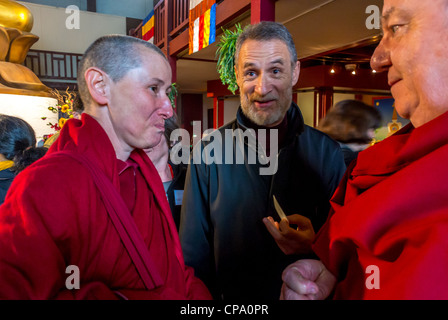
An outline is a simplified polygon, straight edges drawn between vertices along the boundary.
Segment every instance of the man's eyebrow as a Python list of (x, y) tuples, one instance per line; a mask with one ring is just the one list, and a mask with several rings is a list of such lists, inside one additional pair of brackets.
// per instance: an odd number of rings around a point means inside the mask
[(381, 22), (383, 29), (386, 25), (387, 28), (387, 24), (389, 20), (390, 20), (392, 16), (396, 17), (400, 19), (404, 19), (408, 20), (412, 18), (412, 13), (407, 10), (395, 7), (392, 7), (383, 14), (381, 18)]
[(243, 68), (250, 68), (255, 66), (255, 63), (251, 62), (245, 62), (243, 66)]
[[(282, 66), (285, 65), (285, 62), (283, 58), (279, 58), (274, 60), (268, 63), (271, 65), (277, 65), (277, 64)], [(248, 69), (253, 68), (257, 66), (256, 63), (252, 62), (245, 62), (243, 66), (243, 69)]]
[(284, 59), (280, 58), (275, 60), (274, 60), (269, 63), (273, 65), (276, 64), (284, 65)]
[(386, 11), (382, 16), (381, 19), (383, 23), (387, 21), (390, 17), (393, 12), (397, 10), (396, 9), (395, 7), (392, 7)]

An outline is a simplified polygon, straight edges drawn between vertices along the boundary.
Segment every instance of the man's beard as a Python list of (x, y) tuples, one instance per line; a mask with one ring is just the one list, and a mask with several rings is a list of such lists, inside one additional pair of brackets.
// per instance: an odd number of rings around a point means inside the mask
[(253, 98), (249, 100), (246, 96), (241, 97), (241, 105), (243, 114), (255, 124), (261, 126), (269, 126), (282, 120), (284, 117), (291, 104), (291, 101), (283, 101), (276, 99), (276, 106), (269, 108), (266, 110), (260, 110), (256, 108), (253, 102), (258, 100)]

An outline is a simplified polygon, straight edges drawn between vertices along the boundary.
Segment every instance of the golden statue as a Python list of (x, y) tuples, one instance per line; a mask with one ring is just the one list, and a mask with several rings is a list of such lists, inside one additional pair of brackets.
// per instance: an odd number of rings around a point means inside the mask
[(29, 95), (42, 96), (52, 96), (49, 88), (45, 86), (31, 70), (22, 65), (30, 48), (40, 38), (30, 32), (33, 25), (33, 16), (29, 9), (22, 5), (12, 0), (0, 0), (0, 93), (5, 93)]
[(398, 117), (397, 112), (395, 106), (395, 102), (392, 107), (393, 107), (393, 110), (392, 121), (388, 123), (388, 136), (392, 135), (393, 134), (402, 128), (402, 123), (398, 121)]

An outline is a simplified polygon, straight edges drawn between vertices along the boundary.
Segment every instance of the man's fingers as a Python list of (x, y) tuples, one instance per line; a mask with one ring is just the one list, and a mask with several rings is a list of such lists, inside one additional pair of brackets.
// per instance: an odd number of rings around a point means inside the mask
[(278, 224), (271, 218), (273, 217), (266, 217), (268, 218), (263, 218), (263, 222), (265, 225), (268, 231), (272, 236), (275, 239), (279, 240), (282, 236), (279, 230), (278, 229)]
[(286, 286), (297, 294), (300, 295), (314, 295), (318, 293), (319, 289), (317, 285), (312, 281), (309, 280), (304, 277), (299, 269), (295, 267), (291, 267), (284, 270), (282, 277), (283, 281)]
[(290, 228), (290, 224), (289, 220), (285, 219), (281, 219), (281, 221), (279, 223), (279, 230), (284, 233), (288, 231)]
[(298, 226), (300, 230), (301, 229), (305, 229), (305, 230), (309, 229), (313, 229), (312, 224), (309, 218), (306, 217), (298, 214), (288, 215), (289, 224), (294, 224)]
[(281, 290), (280, 300), (308, 300), (312, 299), (312, 295), (311, 297), (306, 295), (299, 294), (296, 292), (290, 289), (287, 285), (283, 284)]

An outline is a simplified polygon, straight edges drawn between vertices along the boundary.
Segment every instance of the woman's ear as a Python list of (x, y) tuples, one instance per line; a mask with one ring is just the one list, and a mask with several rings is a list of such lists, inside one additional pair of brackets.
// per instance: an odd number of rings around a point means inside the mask
[(84, 76), (86, 81), (87, 87), (89, 91), (93, 101), (95, 101), (98, 105), (102, 106), (103, 105), (107, 105), (109, 100), (108, 93), (109, 92), (108, 87), (110, 79), (106, 73), (96, 67), (92, 67), (87, 69)]

